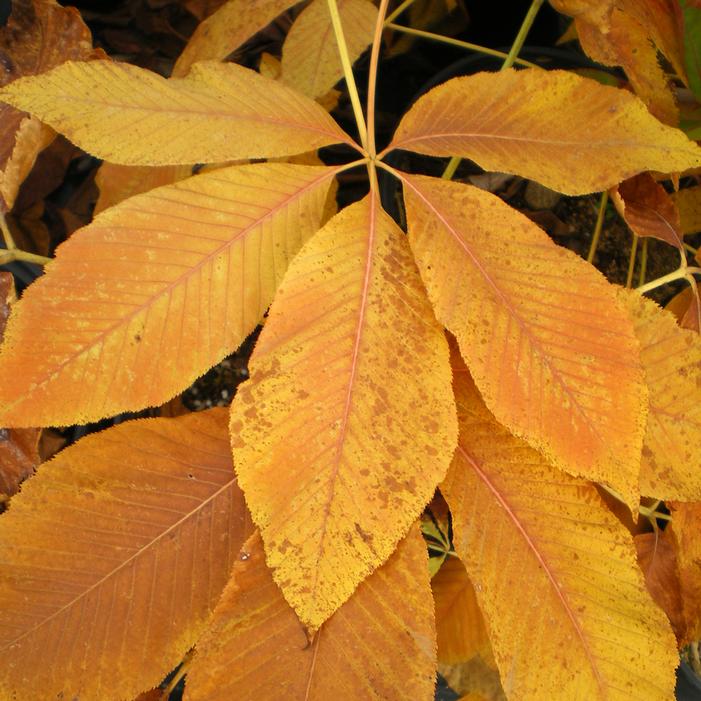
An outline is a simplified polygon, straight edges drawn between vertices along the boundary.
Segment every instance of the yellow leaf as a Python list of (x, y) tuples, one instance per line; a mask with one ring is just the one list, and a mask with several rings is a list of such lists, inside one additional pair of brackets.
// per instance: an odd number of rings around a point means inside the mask
[(491, 649), (483, 618), (476, 599), (475, 592), (461, 561), (454, 557), (448, 557), (431, 581), (435, 605), (438, 652), (438, 659), (441, 663), (454, 664), (470, 660), (476, 655)]
[(697, 332), (679, 327), (673, 315), (664, 311), (654, 302), (630, 290), (621, 290), (620, 295), (632, 318), (640, 345), (640, 355), (649, 389), (649, 413), (643, 448), (640, 478), (640, 490), (642, 495), (663, 499), (701, 500), (701, 404), (698, 399), (701, 385), (701, 337)]
[(691, 234), (701, 232), (701, 186), (693, 186), (695, 187), (686, 188), (672, 194), (671, 196), (680, 213), (680, 220), (681, 228), (684, 234)]
[(615, 289), (594, 269), (571, 252), (556, 245), (541, 229), (496, 196), (472, 186), (432, 178), (403, 175), (410, 243), (439, 320), (457, 337), (462, 353), (488, 405), (500, 422), (534, 446), (558, 467), (577, 476), (606, 483), (622, 493), (631, 507), (637, 508), (639, 464), (647, 400), (632, 324), (616, 297)]
[(459, 445), (447, 478), (441, 488), (452, 510), (456, 550), (465, 564), (483, 612), (507, 697), (524, 701), (549, 699), (617, 701), (670, 701), (674, 698), (675, 668), (678, 662), (675, 639), (667, 620), (651, 599), (637, 565), (631, 536), (605, 506), (592, 485), (562, 473), (546, 463), (540, 455), (505, 430), (487, 410), (462, 363), (457, 364), (454, 372), (460, 431)]
[(83, 149), (104, 160), (123, 165), (173, 165), (292, 155), (338, 142), (353, 143), (321, 106), (292, 90), (249, 69), (233, 64), (210, 62), (196, 64), (186, 78), (167, 79), (136, 66), (105, 61), (68, 62), (44, 74), (20, 79), (0, 90), (0, 99), (32, 114), (65, 135)]
[(432, 604), (426, 565), (426, 550), (417, 528), (413, 527), (386, 564), (372, 574), (310, 640), (274, 582), (266, 565), (260, 536), (256, 534), (243, 546), (232, 576), (216, 609), (209, 630), (198, 644), (195, 661), (187, 673), (186, 701), (279, 701), (283, 699), (304, 699), (308, 701), (379, 701), (407, 699), (414, 701), (432, 701), (435, 670), (435, 635)]
[[(331, 20), (327, 0), (314, 0), (300, 15), (292, 26), (283, 46), (282, 61), (282, 81), (313, 99), (323, 96), (343, 77), (343, 70)], [(371, 42), (377, 16), (377, 8), (368, 0), (339, 0), (338, 7), (348, 51), (351, 62), (355, 62)]]
[(87, 701), (132, 697), (157, 684), (199, 637), (227, 580), (236, 555), (251, 529), (242, 494), (235, 483), (226, 429), (226, 410), (217, 409), (174, 419), (151, 419), (128, 422), (88, 437), (61, 452), (28, 481), (0, 521), (0, 541), (3, 563), (0, 573), (0, 595), (3, 605), (0, 621), (0, 651), (3, 661), (0, 696), (9, 699), (79, 699)]
[(251, 379), (239, 387), (232, 409), (232, 442), (237, 473), (255, 522), (262, 531), (268, 562), (282, 591), (305, 625), (316, 628), (350, 597), (360, 581), (384, 562), (432, 496), (452, 457), (456, 433), (447, 342), (431, 311), (405, 237), (372, 195), (344, 209), (305, 245), (289, 267), (250, 362)]
[(270, 23), (279, 15), (293, 5), (297, 4), (300, 0), (229, 0), (203, 21), (198, 26), (173, 68), (173, 77), (179, 77), (187, 74), (195, 62), (207, 60), (223, 60), (247, 40)]
[(141, 194), (107, 210), (63, 244), (44, 275), (27, 289), (8, 323), (6, 343), (0, 351), (0, 425), (37, 425), (83, 423), (124, 411), (159, 405), (184, 389), (211, 366), (236, 349), (261, 320), (292, 257), (321, 224), (328, 191), (337, 169), (283, 164), (256, 164), (221, 169)]
[(554, 190), (573, 195), (604, 190), (641, 171), (654, 170), (664, 172), (681, 171), (701, 164), (701, 149), (680, 131), (660, 123), (648, 111), (642, 102), (626, 91), (603, 85), (569, 72), (534, 69), (510, 70), (494, 73), (483, 73), (454, 79), (432, 90), (417, 101), (401, 121), (390, 148), (406, 149), (433, 156), (458, 156), (471, 159), (486, 170), (516, 174), (538, 181)]

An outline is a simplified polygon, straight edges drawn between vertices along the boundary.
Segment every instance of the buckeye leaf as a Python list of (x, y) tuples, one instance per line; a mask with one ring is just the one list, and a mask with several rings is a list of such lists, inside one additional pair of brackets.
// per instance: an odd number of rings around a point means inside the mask
[(191, 384), (197, 377), (234, 350), (259, 323), (291, 258), (322, 223), (327, 193), (337, 169), (272, 163), (229, 167), (154, 189), (106, 210), (62, 245), (43, 277), (28, 288), (11, 317), (0, 354), (0, 425), (38, 425), (82, 423), (125, 411), (161, 404)]
[(351, 598), (309, 640), (293, 611), (282, 596), (266, 565), (261, 539), (256, 533), (244, 546), (206, 634), (198, 643), (196, 656), (188, 672), (186, 701), (277, 701), (282, 698), (327, 701), (334, 698), (349, 701), (383, 701), (387, 699), (411, 699), (415, 701), (430, 701), (434, 698), (435, 652), (435, 633), (425, 544), (415, 525), (388, 561), (361, 584)]
[(484, 616), (507, 697), (521, 701), (541, 701), (545, 699), (627, 701), (633, 693), (637, 701), (673, 701), (677, 660), (676, 640), (667, 620), (647, 592), (630, 534), (609, 511), (593, 486), (554, 469), (538, 454), (500, 425), (488, 411), (460, 360), (455, 367), (455, 387), (460, 429), (459, 444), (447, 478), (441, 487), (453, 515), (455, 548), (467, 569)]
[(293, 155), (338, 142), (353, 143), (321, 106), (296, 92), (247, 68), (231, 63), (203, 62), (194, 66), (186, 78), (165, 79), (154, 73), (135, 66), (108, 61), (68, 62), (44, 74), (19, 79), (0, 90), (0, 100), (32, 114), (62, 133), (89, 153), (114, 163), (128, 165), (171, 165)]
[(428, 177), (403, 175), (410, 243), (439, 320), (457, 337), (461, 351), (489, 408), (506, 427), (542, 452), (553, 464), (570, 473), (610, 485), (624, 495), (628, 504), (637, 509), (640, 456), (648, 400), (635, 336), (631, 322), (611, 286), (601, 274), (570, 251), (556, 245), (542, 230), (495, 195), (471, 186)]
[(25, 484), (0, 522), (0, 595), (4, 604), (0, 616), (0, 649), (3, 660), (0, 697), (23, 699), (76, 698), (86, 701), (135, 697), (142, 689), (155, 687), (199, 637), (227, 581), (232, 564), (251, 527), (243, 497), (235, 482), (226, 429), (226, 410), (218, 409), (173, 419), (151, 419), (128, 422), (86, 438), (61, 452)]
[(512, 173), (537, 181), (557, 191), (573, 195), (606, 189), (642, 171), (655, 170), (663, 172), (680, 171), (701, 165), (701, 149), (680, 131), (662, 124), (651, 115), (641, 101), (626, 91), (606, 86), (567, 71), (521, 70), (511, 69), (497, 73), (483, 73), (451, 80), (421, 97), (403, 118), (389, 148), (406, 149), (433, 156), (458, 156), (471, 159), (487, 170)]
[(429, 305), (404, 234), (380, 208), (374, 194), (344, 209), (305, 245), (289, 267), (250, 362), (251, 379), (239, 387), (232, 409), (232, 443), (237, 473), (255, 522), (261, 528), (268, 562), (285, 597), (305, 624), (315, 629), (348, 599), (360, 582), (387, 559), (434, 492), (451, 459), (457, 437), (447, 343)]

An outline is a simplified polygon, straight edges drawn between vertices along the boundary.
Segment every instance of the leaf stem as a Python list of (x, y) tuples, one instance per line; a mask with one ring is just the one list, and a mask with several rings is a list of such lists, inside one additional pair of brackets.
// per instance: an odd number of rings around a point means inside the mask
[(633, 237), (629, 259), (626, 281), (626, 288), (629, 289), (632, 287), (632, 283), (636, 259), (637, 250), (639, 237), (633, 233)]
[[(390, 22), (385, 23), (386, 28), (412, 35), (458, 47), (507, 60), (508, 54), (500, 51), (479, 45), (438, 34), (401, 25)], [(514, 62), (527, 67), (540, 68), (537, 64), (521, 59), (515, 59)]]
[[(534, 22), (538, 12), (544, 1), (545, 0), (532, 0), (531, 4), (508, 54), (502, 65), (500, 70), (504, 70), (513, 66), (531, 28)], [(454, 156), (450, 161), (441, 178), (447, 179), (451, 179), (460, 163), (462, 159), (460, 157)]]
[(169, 699), (170, 695), (177, 685), (186, 674), (193, 660), (195, 651), (194, 648), (187, 652), (183, 658), (180, 666), (167, 686), (163, 690), (161, 696), (161, 701), (166, 701)]
[(12, 250), (17, 248), (16, 244), (8, 227), (6, 219), (4, 214), (0, 214), (0, 230), (7, 250)]
[(388, 15), (384, 21), (386, 26), (393, 22), (393, 20), (400, 16), (406, 9), (412, 5), (415, 0), (404, 0), (392, 13)]
[(679, 279), (685, 278), (689, 279), (689, 276), (701, 274), (701, 268), (682, 266), (680, 268), (668, 274), (656, 279), (636, 288), (636, 289), (640, 294), (644, 294), (652, 290)]
[(0, 233), (5, 244), (6, 250), (0, 250), (0, 265), (6, 265), (15, 261), (22, 261), (32, 263), (39, 265), (44, 265), (51, 261), (51, 259), (40, 255), (24, 251), (18, 248), (13, 238), (4, 215), (0, 213)]
[(367, 130), (360, 100), (344, 35), (340, 16), (336, 0), (327, 0), (340, 57), (357, 126), (362, 147), (367, 154), (368, 147)]
[(640, 286), (644, 284), (647, 270), (648, 256), (648, 247), (649, 239), (645, 237), (642, 242), (641, 258), (640, 271), (639, 270), (638, 285)]
[(376, 90), (379, 59), (382, 40), (382, 34), (384, 26), (384, 20), (387, 10), (389, 4), (389, 0), (381, 0), (378, 13), (372, 45), (369, 72), (367, 102), (368, 154), (372, 158), (376, 158), (375, 112)]
[(593, 263), (594, 258), (598, 245), (603, 227), (604, 218), (606, 207), (608, 200), (608, 191), (603, 191), (601, 197), (598, 210), (597, 218), (587, 258), (588, 263)]

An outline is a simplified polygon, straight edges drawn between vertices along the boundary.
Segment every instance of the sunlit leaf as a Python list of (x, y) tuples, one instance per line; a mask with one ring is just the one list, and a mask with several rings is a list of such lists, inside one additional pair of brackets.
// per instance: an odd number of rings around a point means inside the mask
[(229, 0), (203, 21), (199, 25), (173, 68), (173, 75), (177, 77), (186, 75), (195, 62), (206, 60), (222, 60), (288, 8), (296, 4), (300, 0)]
[[(327, 93), (344, 75), (333, 29), (327, 0), (314, 0), (311, 4), (303, 11), (292, 26), (283, 46), (282, 61), (282, 81), (312, 98), (317, 98)], [(350, 60), (354, 62), (371, 42), (378, 9), (368, 0), (338, 0), (338, 7)]]
[(7, 342), (0, 352), (0, 426), (82, 423), (124, 411), (159, 405), (190, 385), (196, 378), (239, 346), (262, 318), (292, 256), (320, 225), (335, 169), (284, 164), (260, 164), (224, 168), (139, 195), (105, 211), (61, 246), (44, 275), (27, 289), (7, 328)]
[(614, 0), (550, 0), (550, 2), (558, 11), (576, 18), (585, 20), (593, 23), (605, 29), (610, 25), (610, 16), (613, 10), (614, 4)]
[(435, 635), (432, 603), (426, 566), (426, 549), (415, 526), (384, 565), (372, 574), (310, 640), (276, 585), (266, 565), (261, 539), (256, 534), (244, 546), (206, 634), (198, 644), (195, 660), (187, 674), (186, 701), (278, 701), (283, 698), (313, 701), (371, 701), (409, 699), (413, 701), (432, 701), (435, 669)]
[(463, 366), (456, 366), (455, 380), (460, 428), (459, 445), (448, 476), (441, 488), (452, 510), (455, 547), (467, 569), (485, 619), (507, 697), (521, 701), (550, 699), (629, 700), (632, 692), (637, 701), (670, 701), (674, 698), (675, 668), (678, 662), (675, 638), (663, 613), (653, 604), (637, 566), (631, 535), (606, 508), (592, 485), (563, 473), (548, 465), (541, 456), (498, 424), (485, 407)]
[(428, 177), (403, 175), (410, 242), (438, 319), (457, 337), (461, 351), (490, 409), (504, 425), (544, 453), (555, 465), (573, 474), (609, 484), (624, 495), (629, 506), (637, 503), (639, 459), (645, 422), (646, 394), (632, 324), (617, 300), (615, 291), (598, 272), (568, 250), (556, 246), (542, 230), (495, 195), (471, 186)]
[(0, 545), (3, 565), (0, 571), (0, 649), (3, 660), (0, 694), (4, 699), (79, 699), (86, 701), (134, 697), (145, 688), (156, 686), (199, 636), (227, 580), (236, 555), (250, 529), (242, 494), (235, 483), (226, 429), (226, 410), (217, 409), (176, 419), (151, 419), (129, 422), (88, 437), (61, 452), (26, 483), (0, 522)]
[(658, 122), (647, 110), (642, 102), (626, 91), (610, 87), (565, 71), (532, 69), (512, 70), (495, 73), (483, 73), (453, 79), (432, 90), (418, 100), (401, 121), (391, 146), (434, 156), (458, 156), (471, 159), (487, 170), (517, 174), (537, 181), (557, 191), (574, 195), (606, 189), (642, 171), (655, 170), (663, 172), (678, 171), (701, 165), (701, 149), (681, 132)]
[(291, 155), (350, 140), (321, 106), (292, 90), (253, 71), (234, 64), (207, 62), (196, 64), (186, 78), (167, 79), (137, 66), (106, 61), (81, 62), (68, 62), (45, 74), (20, 79), (0, 90), (0, 99), (29, 112), (65, 135), (86, 151), (113, 163), (128, 165), (174, 165)]
[(649, 412), (641, 463), (640, 490), (642, 495), (664, 499), (701, 500), (701, 404), (698, 399), (701, 385), (701, 336), (696, 332), (679, 327), (672, 315), (664, 311), (654, 302), (632, 291), (621, 291), (621, 298), (629, 310), (640, 345), (640, 355), (649, 389)]
[(447, 345), (441, 327), (436, 323), (403, 233), (370, 196), (340, 212), (304, 246), (290, 266), (274, 302), (250, 363), (251, 379), (239, 388), (232, 409), (232, 442), (237, 473), (255, 522), (261, 528), (269, 566), (287, 599), (305, 624), (316, 628), (347, 600), (360, 581), (385, 561), (432, 496), (452, 457), (456, 434)]

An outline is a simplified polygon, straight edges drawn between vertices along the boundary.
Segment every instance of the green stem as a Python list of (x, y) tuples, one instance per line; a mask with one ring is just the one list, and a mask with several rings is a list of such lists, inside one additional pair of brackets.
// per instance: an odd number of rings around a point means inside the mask
[(32, 263), (43, 266), (51, 262), (51, 258), (28, 252), (18, 249), (14, 249), (10, 252), (13, 254), (15, 260)]
[(633, 239), (629, 258), (629, 262), (626, 280), (626, 288), (629, 289), (632, 287), (632, 283), (635, 265), (638, 242), (639, 237), (633, 233)]
[(0, 214), (0, 232), (4, 241), (7, 250), (12, 250), (17, 248), (16, 244), (9, 229), (6, 219), (4, 215)]
[(405, 0), (390, 14), (389, 14), (384, 22), (386, 27), (387, 26), (394, 21), (393, 20), (400, 16), (415, 0)]
[(594, 258), (598, 245), (603, 227), (604, 218), (606, 207), (608, 200), (608, 191), (603, 191), (601, 197), (598, 210), (597, 218), (587, 258), (588, 263), (593, 263)]
[(647, 270), (648, 256), (648, 246), (649, 240), (648, 238), (644, 238), (642, 243), (641, 260), (640, 270), (638, 280), (638, 285), (640, 286), (644, 284)]
[(368, 148), (367, 134), (367, 130), (360, 100), (344, 35), (341, 19), (336, 0), (327, 0), (340, 57), (358, 130), (360, 139), (362, 146), (366, 153)]
[(689, 275), (696, 275), (701, 274), (701, 268), (683, 266), (672, 272), (636, 288), (636, 289), (640, 294), (644, 294), (652, 290), (679, 279), (685, 278)]
[[(540, 8), (545, 0), (532, 0), (530, 7), (508, 54), (502, 65), (501, 70), (507, 69), (513, 66), (531, 28), (534, 22)], [(451, 179), (460, 163), (462, 159), (460, 157), (454, 156), (450, 161), (442, 176), (445, 179)]]

